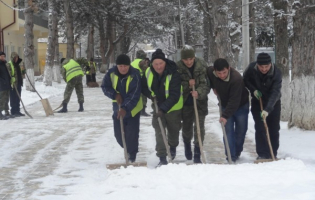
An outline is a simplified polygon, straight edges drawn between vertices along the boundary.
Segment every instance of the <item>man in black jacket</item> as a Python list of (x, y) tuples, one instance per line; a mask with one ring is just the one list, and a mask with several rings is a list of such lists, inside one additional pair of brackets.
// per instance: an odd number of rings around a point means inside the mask
[(5, 61), (6, 56), (4, 52), (0, 51), (0, 120), (4, 120), (8, 119), (8, 117), (3, 115), (2, 112), (4, 110), (8, 111), (8, 104), (10, 92), (11, 87), (10, 86), (10, 75), (6, 66), (6, 59)]
[[(281, 72), (275, 65), (271, 63), (271, 57), (266, 53), (260, 53), (257, 57), (257, 61), (251, 63), (245, 71), (243, 76), (245, 85), (250, 91), (252, 96), (251, 105), (251, 110), (255, 123), (255, 129), (256, 151), (258, 155), (258, 159), (267, 159), (271, 158), (270, 151), (268, 145), (265, 128), (262, 119), (266, 119), (267, 125), (268, 125), (271, 143), (273, 150), (274, 156), (277, 156), (277, 151), (279, 147), (280, 114), (281, 110), (281, 97), (282, 77)], [(261, 112), (260, 103), (260, 98), (262, 99), (263, 105), (263, 109)]]
[(179, 143), (179, 133), (181, 126), (181, 110), (183, 106), (183, 96), (181, 95), (182, 91), (180, 75), (177, 71), (177, 67), (175, 63), (165, 58), (165, 54), (163, 53), (161, 49), (157, 49), (152, 55), (152, 59), (151, 60), (152, 64), (146, 71), (142, 79), (142, 93), (149, 98), (153, 99), (154, 98), (157, 100), (158, 110), (155, 110), (154, 105), (153, 108), (156, 114), (153, 115), (152, 124), (155, 130), (156, 140), (156, 154), (160, 159), (159, 165), (165, 165), (168, 163), (166, 159), (167, 153), (165, 145), (162, 137), (160, 128), (158, 122), (158, 117), (162, 120), (163, 126), (167, 129), (168, 135), (168, 143), (170, 147), (170, 152), (173, 160), (176, 155), (176, 148)]

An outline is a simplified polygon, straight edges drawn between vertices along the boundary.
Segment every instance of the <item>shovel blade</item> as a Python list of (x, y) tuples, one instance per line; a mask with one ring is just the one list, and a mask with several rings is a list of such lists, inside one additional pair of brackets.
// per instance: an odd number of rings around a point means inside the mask
[(41, 99), (41, 102), (43, 106), (44, 110), (46, 114), (46, 116), (53, 115), (54, 115), (53, 112), (53, 111), (49, 102), (48, 99)]
[(254, 162), (255, 164), (267, 162), (271, 162), (281, 160), (279, 159), (274, 159), (276, 160), (270, 159), (258, 159), (260, 160), (255, 160)]
[(129, 163), (128, 165), (126, 164), (108, 164), (107, 163), (106, 168), (110, 170), (118, 169), (122, 167), (126, 168), (130, 166), (137, 167), (147, 167), (147, 163)]

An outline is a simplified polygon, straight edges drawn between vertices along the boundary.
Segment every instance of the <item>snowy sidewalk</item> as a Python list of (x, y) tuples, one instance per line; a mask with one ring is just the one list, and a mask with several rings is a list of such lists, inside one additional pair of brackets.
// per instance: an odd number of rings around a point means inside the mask
[[(112, 113), (111, 101), (103, 95), (101, 88), (84, 88), (85, 104), (83, 113), (77, 112), (79, 105), (74, 91), (68, 107), (69, 113), (46, 117), (40, 101), (27, 106), (27, 110), (34, 118), (21, 117), (0, 122), (0, 200), (24, 199), (53, 200), (64, 200), (73, 199), (77, 200), (120, 199), (206, 199), (276, 199), (290, 199), (315, 200), (315, 194), (315, 163), (306, 165), (302, 161), (291, 159), (272, 163), (256, 165), (252, 164), (256, 157), (255, 148), (253, 140), (253, 121), (250, 122), (244, 150), (237, 165), (216, 165), (212, 164), (187, 166), (183, 164), (170, 164), (157, 169), (128, 167), (130, 168), (110, 171), (105, 168), (106, 164), (117, 163), (124, 163), (123, 149), (119, 147), (114, 137), (111, 117)], [(226, 163), (225, 159), (221, 127), (218, 121), (219, 116), (216, 98), (210, 93), (209, 98), (209, 114), (206, 119), (206, 134), (204, 148), (208, 163)], [(151, 117), (141, 117), (140, 134), (140, 151), (137, 157), (137, 161), (147, 162), (153, 166), (159, 161), (155, 154), (155, 139), (154, 130), (151, 124)], [(62, 87), (55, 93), (62, 92), (59, 96), (48, 98), (53, 109), (61, 104), (63, 88)], [(180, 135), (180, 141), (175, 161), (185, 161), (183, 143)], [(286, 151), (280, 155), (288, 155)], [(150, 112), (150, 100), (148, 106)]]

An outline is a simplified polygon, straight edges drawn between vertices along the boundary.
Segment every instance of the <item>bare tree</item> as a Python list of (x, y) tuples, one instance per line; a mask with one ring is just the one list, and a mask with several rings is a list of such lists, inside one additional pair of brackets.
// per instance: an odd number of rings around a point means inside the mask
[(67, 53), (66, 57), (69, 58), (74, 58), (74, 31), (73, 20), (74, 22), (73, 15), (72, 11), (73, 12), (71, 8), (70, 3), (71, 0), (64, 0), (64, 9), (66, 26), (66, 30), (67, 46)]
[(232, 67), (235, 67), (235, 69), (239, 62), (239, 55), (241, 47), (241, 30), (242, 24), (241, 26), (242, 18), (242, 0), (233, 0), (229, 5), (229, 13), (231, 14), (230, 25), (230, 36), (232, 44), (232, 52), (234, 56), (235, 62), (235, 66)]
[(94, 26), (92, 25), (90, 25), (89, 29), (88, 38), (87, 53), (87, 59), (88, 61), (92, 58), (94, 57)]
[(273, 0), (274, 14), (274, 19), (275, 41), (275, 56), (276, 58), (275, 63), (277, 67), (281, 70), (283, 78), (282, 81), (282, 89), (281, 94), (282, 92), (281, 105), (281, 120), (285, 121), (289, 121), (291, 92), (290, 86), (289, 67), (288, 62), (289, 58), (288, 49), (289, 48), (288, 41), (289, 41), (288, 34), (288, 25), (287, 14), (288, 4), (287, 0)]
[(214, 6), (213, 5), (214, 21), (214, 29), (216, 46), (218, 51), (218, 57), (223, 58), (224, 58), (228, 61), (230, 65), (235, 67), (235, 62), (234, 57), (232, 51), (232, 47), (231, 43), (230, 34), (228, 23), (228, 10), (227, 1), (225, 0), (224, 1), (220, 0), (213, 0)]
[(56, 34), (57, 22), (56, 4), (56, 0), (51, 0), (49, 1), (48, 2), (48, 7), (49, 11), (48, 20), (48, 32), (49, 30), (48, 37), (47, 46), (46, 61), (45, 66), (44, 79), (43, 81), (46, 86), (52, 86), (53, 73), (52, 69), (54, 65), (55, 47)]
[(33, 29), (34, 25), (33, 18), (34, 9), (35, 5), (33, 4), (32, 0), (26, 0), (24, 1), (26, 9), (24, 10), (25, 22), (24, 26), (25, 30), (24, 38), (25, 36), (24, 56), (25, 60), (24, 60), (26, 71), (27, 74), (30, 80), (30, 83), (27, 79), (26, 84), (26, 90), (31, 91), (35, 91), (32, 85), (35, 87), (34, 74), (34, 41), (33, 43), (34, 38)]
[[(315, 53), (315, 45), (314, 47), (315, 39), (315, 14), (315, 6), (310, 6), (307, 1), (299, 1), (303, 4), (297, 3), (295, 5), (297, 10), (295, 15), (293, 18), (293, 27), (294, 34), (292, 42), (292, 79), (291, 84), (292, 94), (291, 111), (289, 123), (288, 122), (289, 127), (295, 126), (303, 129), (310, 130), (315, 130), (315, 120), (314, 122), (315, 114), (315, 106), (314, 102), (315, 94), (315, 80), (314, 82), (315, 61), (314, 57)], [(302, 5), (304, 7), (297, 8)]]

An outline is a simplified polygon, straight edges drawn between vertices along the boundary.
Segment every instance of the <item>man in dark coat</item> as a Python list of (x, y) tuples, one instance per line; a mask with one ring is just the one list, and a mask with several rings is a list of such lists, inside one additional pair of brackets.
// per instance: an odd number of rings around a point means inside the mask
[(139, 139), (140, 113), (143, 107), (142, 103), (141, 92), (141, 81), (140, 74), (138, 70), (131, 67), (130, 62), (130, 58), (126, 55), (122, 54), (117, 57), (116, 61), (116, 65), (108, 71), (104, 77), (101, 87), (103, 91), (106, 96), (113, 100), (113, 117), (114, 131), (115, 137), (120, 146), (123, 147), (120, 122), (120, 117), (124, 118), (123, 119), (123, 125), (124, 127), (127, 150), (130, 162), (135, 162), (138, 151)]
[[(277, 156), (277, 151), (279, 147), (279, 139), (281, 104), (281, 98), (282, 76), (281, 72), (275, 65), (271, 63), (271, 57), (266, 53), (260, 53), (257, 57), (257, 61), (250, 63), (248, 67), (245, 71), (243, 76), (245, 84), (245, 86), (249, 89), (252, 96), (251, 105), (251, 110), (255, 123), (255, 129), (256, 151), (258, 155), (258, 159), (267, 159), (271, 158), (270, 152), (266, 135), (266, 132), (262, 118), (265, 118), (269, 129), (271, 143), (273, 150), (274, 156)], [(260, 99), (262, 99), (263, 105), (263, 109), (261, 112), (260, 103)]]
[(176, 155), (176, 148), (179, 143), (179, 133), (181, 126), (181, 110), (183, 106), (183, 100), (181, 82), (180, 76), (177, 70), (176, 63), (165, 58), (165, 54), (163, 53), (161, 49), (157, 49), (152, 55), (152, 64), (146, 71), (142, 79), (142, 93), (149, 98), (157, 100), (158, 109), (157, 111), (153, 105), (154, 114), (152, 120), (152, 124), (155, 130), (156, 142), (156, 154), (160, 159), (159, 166), (168, 164), (166, 159), (167, 153), (165, 145), (163, 139), (158, 121), (158, 117), (162, 120), (163, 127), (167, 129), (168, 144), (170, 147), (170, 152), (173, 160)]
[(222, 111), (219, 121), (224, 124), (228, 140), (231, 156), (232, 161), (235, 162), (240, 156), (243, 150), (243, 146), (248, 126), (249, 100), (249, 94), (244, 84), (243, 79), (240, 73), (233, 68), (229, 66), (229, 63), (225, 59), (219, 58), (214, 62), (214, 66), (209, 68), (207, 71), (208, 76), (210, 80), (210, 85), (213, 89), (215, 94), (218, 96), (221, 101)]
[(11, 78), (8, 70), (6, 66), (6, 56), (4, 52), (0, 51), (0, 120), (5, 120), (9, 118), (9, 117), (3, 115), (2, 112), (4, 110), (8, 111), (8, 104), (11, 86), (10, 87), (10, 82)]
[(23, 84), (23, 76), (26, 72), (20, 68), (20, 64), (22, 60), (16, 52), (12, 52), (11, 55), (11, 61), (6, 64), (8, 69), (11, 76), (11, 82), (12, 90), (10, 90), (10, 101), (11, 111), (11, 115), (14, 115), (15, 117), (24, 116), (26, 115), (20, 112), (20, 98)]

